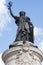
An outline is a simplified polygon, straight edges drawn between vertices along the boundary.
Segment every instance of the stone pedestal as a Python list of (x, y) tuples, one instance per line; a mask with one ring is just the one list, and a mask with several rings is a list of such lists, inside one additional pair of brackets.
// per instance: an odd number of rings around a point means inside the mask
[(43, 58), (43, 54), (33, 43), (26, 41), (27, 42), (23, 44), (23, 42), (21, 41), (17, 42), (14, 44), (18, 43), (16, 46), (11, 48), (7, 50), (3, 53), (2, 58), (5, 64), (6, 65), (41, 65)]

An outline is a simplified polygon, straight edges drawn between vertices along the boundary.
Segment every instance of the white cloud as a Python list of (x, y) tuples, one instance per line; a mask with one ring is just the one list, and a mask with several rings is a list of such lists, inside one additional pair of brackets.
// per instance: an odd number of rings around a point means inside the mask
[(38, 27), (35, 27), (34, 30), (35, 42), (42, 51), (43, 51), (43, 29)]
[(6, 27), (7, 23), (11, 20), (8, 13), (7, 7), (5, 6), (6, 2), (6, 0), (1, 0), (0, 3), (0, 34)]
[(3, 61), (2, 60), (1, 56), (3, 55), (1, 53), (0, 55), (0, 65), (5, 65)]
[(34, 35), (36, 36), (43, 35), (43, 29), (38, 27), (34, 27)]
[(40, 43), (39, 47), (43, 52), (43, 39)]

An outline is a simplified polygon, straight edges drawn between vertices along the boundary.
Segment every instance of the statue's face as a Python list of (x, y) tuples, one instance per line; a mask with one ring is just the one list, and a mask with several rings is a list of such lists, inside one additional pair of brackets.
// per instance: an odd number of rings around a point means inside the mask
[(25, 14), (23, 13), (21, 13), (20, 16), (25, 16)]
[(20, 12), (20, 16), (25, 16), (25, 12)]

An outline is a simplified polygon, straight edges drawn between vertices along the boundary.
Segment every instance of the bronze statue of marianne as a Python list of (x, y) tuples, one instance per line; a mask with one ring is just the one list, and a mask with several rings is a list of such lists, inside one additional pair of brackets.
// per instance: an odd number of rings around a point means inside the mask
[(29, 41), (33, 43), (34, 43), (34, 39), (33, 30), (33, 24), (31, 22), (30, 18), (25, 15), (27, 14), (23, 11), (20, 11), (19, 15), (21, 16), (18, 16), (20, 17), (13, 15), (11, 8), (12, 4), (13, 3), (9, 2), (8, 7), (9, 10), (11, 15), (15, 20), (15, 22), (17, 25), (18, 26), (17, 33), (15, 41)]

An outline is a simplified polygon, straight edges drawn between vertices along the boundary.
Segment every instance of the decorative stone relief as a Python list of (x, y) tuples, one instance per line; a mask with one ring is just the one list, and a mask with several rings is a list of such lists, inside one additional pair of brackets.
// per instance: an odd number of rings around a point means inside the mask
[(40, 65), (40, 62), (38, 57), (34, 55), (34, 57), (31, 51), (31, 53), (27, 52), (24, 53), (23, 51), (21, 54), (20, 52), (17, 56), (15, 60), (17, 61), (15, 61), (16, 65)]

